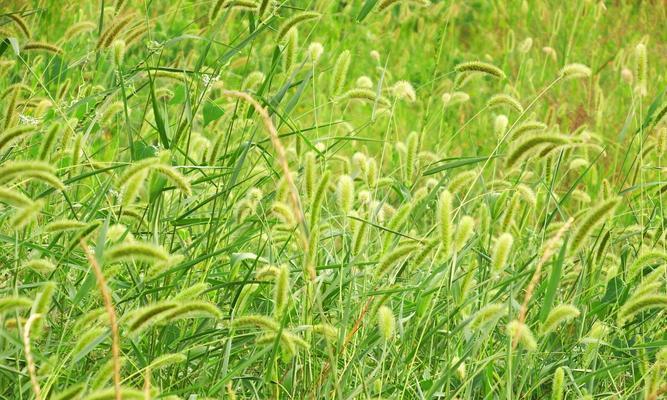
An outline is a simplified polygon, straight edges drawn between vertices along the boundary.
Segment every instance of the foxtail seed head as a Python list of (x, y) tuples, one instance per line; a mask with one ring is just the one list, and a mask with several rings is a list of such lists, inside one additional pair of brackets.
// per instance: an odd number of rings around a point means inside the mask
[(320, 18), (321, 14), (317, 12), (309, 11), (305, 11), (294, 15), (288, 19), (283, 23), (279, 29), (278, 34), (278, 40), (284, 38), (291, 29), (297, 25), (307, 21), (316, 19)]
[(560, 77), (564, 80), (582, 78), (587, 78), (591, 77), (592, 73), (591, 69), (587, 65), (576, 63), (572, 63), (574, 64), (569, 64), (563, 67), (560, 72)]
[(513, 109), (519, 113), (523, 113), (524, 109), (520, 102), (512, 96), (505, 94), (498, 94), (491, 97), (487, 103), (487, 107), (492, 108), (502, 106), (508, 106)]
[(512, 235), (508, 233), (504, 233), (499, 237), (497, 239), (491, 255), (491, 271), (495, 276), (499, 276), (505, 268), (508, 261), (512, 246), (514, 240)]
[(459, 64), (454, 68), (456, 72), (460, 73), (471, 72), (481, 72), (492, 76), (501, 79), (505, 78), (504, 72), (499, 68), (492, 64), (480, 61), (473, 61)]
[(591, 232), (604, 223), (614, 212), (616, 208), (620, 203), (621, 199), (620, 197), (612, 197), (612, 198), (604, 201), (591, 210), (578, 224), (570, 243), (570, 253), (573, 254), (577, 252), (586, 242)]
[(348, 175), (340, 175), (337, 185), (337, 190), (336, 192), (339, 203), (340, 208), (344, 215), (346, 215), (352, 210), (354, 199), (354, 182), (352, 178)]
[(564, 393), (564, 371), (563, 367), (558, 367), (554, 373), (552, 387), (552, 395), (551, 400), (562, 400)]
[(647, 84), (648, 80), (647, 75), (648, 66), (646, 46), (642, 42), (635, 47), (635, 75), (637, 80), (635, 89), (640, 96), (646, 96), (647, 92)]
[(282, 264), (278, 269), (278, 273), (276, 280), (274, 292), (275, 310), (274, 315), (275, 313), (276, 318), (280, 319), (287, 308), (289, 302), (290, 294), (289, 269), (286, 264)]
[(461, 218), (457, 227), (454, 243), (454, 248), (457, 252), (461, 250), (465, 245), (472, 235), (474, 227), (474, 219), (469, 216), (465, 216)]
[(537, 350), (537, 343), (529, 327), (525, 324), (516, 320), (512, 320), (507, 326), (507, 332), (513, 343), (520, 343), (528, 350)]
[(378, 328), (381, 335), (382, 339), (386, 342), (390, 341), (394, 336), (395, 324), (395, 319), (394, 315), (392, 311), (389, 307), (383, 305), (379, 307), (377, 312), (378, 318)]
[(351, 54), (349, 50), (346, 50), (341, 53), (337, 59), (333, 69), (332, 75), (332, 79), (330, 85), (330, 94), (332, 97), (336, 97), (342, 92), (347, 76), (350, 64), (351, 58)]
[(562, 304), (553, 308), (546, 319), (540, 330), (540, 335), (545, 335), (549, 333), (554, 331), (558, 326), (579, 316), (580, 312), (575, 306), (568, 304)]

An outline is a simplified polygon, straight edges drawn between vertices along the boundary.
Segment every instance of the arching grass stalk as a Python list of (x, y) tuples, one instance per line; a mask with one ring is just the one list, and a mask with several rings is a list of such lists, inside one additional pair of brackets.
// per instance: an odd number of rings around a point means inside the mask
[(31, 349), (31, 339), (30, 334), (32, 325), (43, 316), (40, 314), (36, 314), (32, 313), (29, 317), (24, 326), (23, 336), (22, 336), (28, 372), (30, 377), (30, 380), (36, 400), (42, 400), (41, 392), (41, 388), (38, 381), (37, 373), (35, 364)]
[[(520, 307), (518, 320), (522, 323), (525, 323), (528, 305), (535, 289), (541, 277), (541, 272), (543, 267), (551, 258), (556, 251), (560, 243), (562, 238), (569, 229), (575, 219), (570, 218), (559, 230), (552, 238), (548, 240), (543, 247), (542, 254), (538, 262), (534, 272), (525, 292), (524, 299)], [(516, 347), (517, 341), (513, 342), (513, 347)]]
[[(233, 90), (222, 90), (222, 96), (239, 99), (247, 102), (252, 106), (259, 115), (269, 135), (273, 147), (277, 154), (278, 163), (282, 170), (283, 176), (287, 181), (290, 194), (290, 200), (294, 214), (301, 225), (304, 233), (304, 238), (308, 237), (308, 227), (303, 225), (304, 221), (303, 212), (299, 195), (295, 185), (293, 176), (289, 168), (285, 148), (280, 141), (278, 133), (266, 108), (262, 107), (252, 96), (244, 92)], [(308, 244), (305, 239), (302, 244), (307, 254)]]
[(116, 400), (122, 400), (121, 379), (120, 340), (120, 336), (118, 328), (116, 313), (114, 308), (111, 294), (109, 290), (103, 273), (96, 259), (88, 247), (84, 239), (80, 239), (80, 245), (83, 250), (94, 273), (101, 293), (103, 298), (105, 308), (108, 315), (112, 336), (112, 349), (113, 371), (114, 395)]
[(481, 177), (484, 170), (497, 153), (501, 146), (510, 135), (514, 128), (518, 125), (522, 118), (526, 116), (527, 114), (537, 102), (540, 99), (553, 87), (563, 79), (563, 75), (560, 75), (548, 85), (533, 99), (520, 115), (518, 115), (514, 122), (507, 130), (503, 136), (498, 142), (480, 169), (476, 177), (462, 198), (461, 203), (465, 202), (467, 198), (470, 194), (474, 186), (474, 183)]

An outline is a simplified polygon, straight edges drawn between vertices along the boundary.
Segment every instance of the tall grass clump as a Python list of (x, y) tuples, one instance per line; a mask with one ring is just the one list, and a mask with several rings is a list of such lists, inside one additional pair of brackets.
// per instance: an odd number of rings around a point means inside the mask
[(667, 399), (667, 207), (667, 62), (664, 31), (666, 2), (599, 1), (459, 2), (436, 0), (293, 1), (282, 0), (142, 1), (11, 1), (0, 5), (0, 399), (44, 400), (157, 399)]

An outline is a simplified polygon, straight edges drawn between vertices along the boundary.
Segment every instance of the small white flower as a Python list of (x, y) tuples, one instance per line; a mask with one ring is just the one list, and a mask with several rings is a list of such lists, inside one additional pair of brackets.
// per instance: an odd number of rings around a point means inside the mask
[(203, 82), (205, 86), (209, 86), (209, 84), (212, 84), (216, 82), (220, 79), (219, 75), (214, 76), (209, 74), (203, 74), (202, 77), (202, 82)]
[(151, 40), (146, 43), (146, 47), (151, 51), (156, 51), (162, 48), (163, 47), (163, 43), (157, 41)]
[(40, 119), (22, 114), (19, 114), (19, 120), (21, 124), (34, 126), (39, 124), (41, 121)]

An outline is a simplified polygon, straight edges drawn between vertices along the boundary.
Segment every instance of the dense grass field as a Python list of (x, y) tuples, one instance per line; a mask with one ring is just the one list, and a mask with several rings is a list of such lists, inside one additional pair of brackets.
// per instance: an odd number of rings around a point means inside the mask
[(338, 399), (667, 399), (667, 212), (663, 199), (667, 194), (667, 3), (663, 1), (250, 0), (3, 0), (0, 5), (0, 399)]

